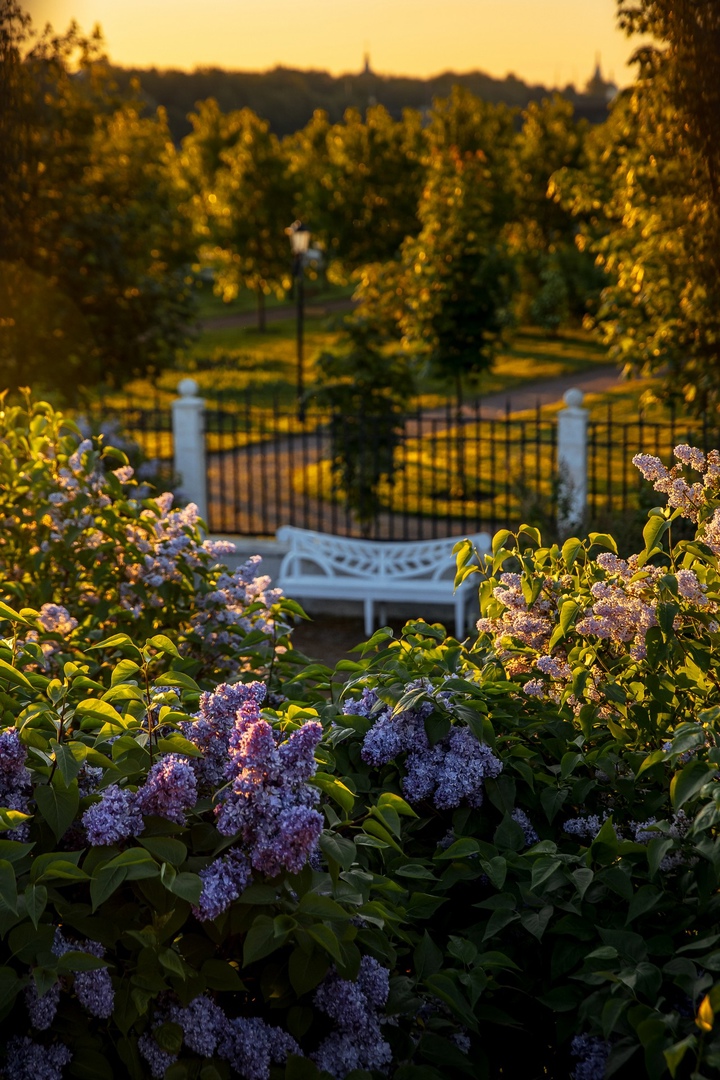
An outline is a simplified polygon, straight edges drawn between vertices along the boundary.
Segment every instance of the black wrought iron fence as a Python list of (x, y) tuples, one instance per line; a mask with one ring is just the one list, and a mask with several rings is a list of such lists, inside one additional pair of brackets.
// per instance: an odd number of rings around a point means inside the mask
[(683, 443), (698, 446), (705, 452), (720, 445), (717, 423), (713, 424), (707, 416), (693, 419), (679, 418), (671, 413), (666, 420), (648, 421), (640, 413), (636, 419), (618, 421), (613, 416), (612, 407), (608, 406), (603, 416), (591, 420), (588, 426), (588, 516), (590, 520), (631, 512), (644, 501), (656, 504), (662, 501), (660, 496), (650, 494), (647, 484), (632, 463), (632, 458), (639, 453), (657, 456), (667, 465), (674, 464), (673, 447)]
[[(292, 412), (276, 408), (256, 409), (247, 404), (232, 409), (218, 408), (206, 410), (209, 522), (213, 531), (247, 535), (273, 535), (279, 526), (287, 523), (336, 534), (388, 539), (431, 538), (448, 534), (478, 531), (511, 521), (519, 523), (527, 496), (544, 500), (547, 513), (553, 513), (556, 442), (554, 422), (538, 413), (526, 419), (485, 417), (479, 404), (465, 407), (459, 420), (452, 409), (418, 409), (395, 422), (391, 439), (382, 416), (334, 416), (328, 411), (312, 407), (301, 425)], [(353, 467), (349, 471), (345, 464), (352, 453)]]

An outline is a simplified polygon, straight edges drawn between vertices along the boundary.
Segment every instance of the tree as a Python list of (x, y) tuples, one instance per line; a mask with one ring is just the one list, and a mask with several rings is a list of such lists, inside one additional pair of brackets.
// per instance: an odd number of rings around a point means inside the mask
[(216, 267), (216, 289), (226, 301), (233, 299), (243, 287), (255, 292), (258, 305), (258, 327), (265, 330), (265, 298), (273, 292), (280, 295), (290, 286), (290, 253), (285, 230), (292, 220), (296, 202), (295, 185), (280, 143), (267, 124), (247, 108), (223, 117), (215, 102), (206, 102), (192, 119), (194, 131), (183, 143), (182, 157), (191, 167), (190, 179), (195, 178), (193, 198), (197, 227), (206, 240), (201, 254)]
[(523, 114), (523, 124), (516, 143), (515, 174), (517, 189), (517, 218), (510, 231), (512, 249), (517, 253), (522, 292), (519, 318), (528, 318), (547, 329), (554, 330), (571, 315), (581, 317), (596, 305), (603, 279), (589, 251), (580, 252), (574, 243), (578, 225), (569, 209), (550, 197), (548, 190), (552, 175), (560, 169), (582, 169), (584, 161), (584, 145), (587, 134), (587, 123), (574, 121), (572, 103), (556, 94), (538, 103), (531, 103)]
[(325, 113), (317, 111), (305, 129), (286, 141), (293, 169), (303, 193), (301, 214), (324, 243), (329, 258), (335, 259), (339, 270), (346, 275), (368, 263), (384, 262), (396, 257), (405, 237), (418, 232), (416, 209), (422, 186), (422, 161), (424, 142), (420, 113), (405, 109), (401, 120), (394, 120), (383, 106), (371, 106), (364, 116), (356, 109), (348, 109), (341, 123), (330, 124)]
[(2, 0), (3, 81), (13, 108), (3, 113), (5, 182), (0, 187), (0, 289), (5, 317), (0, 328), (0, 352), (10, 383), (34, 381), (66, 391), (97, 382), (116, 382), (172, 362), (194, 311), (188, 270), (193, 254), (176, 214), (176, 193), (169, 175), (173, 149), (163, 114), (141, 118), (137, 89), (121, 96), (110, 75), (98, 31), (88, 40), (73, 24), (65, 34), (54, 36), (50, 29), (34, 41), (30, 25), (12, 0)]
[(720, 198), (717, 193), (720, 161), (720, 97), (716, 75), (720, 59), (720, 14), (713, 0), (669, 2), (665, 0), (643, 0), (638, 4), (620, 3), (621, 24), (630, 31), (651, 32), (663, 44), (644, 48), (635, 55), (640, 70), (635, 85), (618, 101), (606, 126), (590, 137), (588, 168), (582, 173), (558, 174), (557, 192), (574, 211), (584, 217), (581, 242), (589, 246), (608, 276), (596, 322), (615, 359), (641, 374), (662, 373), (666, 397), (681, 397), (697, 413), (720, 408)]
[(503, 333), (511, 321), (510, 307), (515, 279), (514, 266), (503, 235), (505, 221), (497, 217), (495, 189), (500, 178), (493, 177), (483, 151), (461, 153), (455, 148), (433, 153), (418, 213), (423, 226), (417, 239), (407, 241), (402, 250), (406, 276), (406, 307), (400, 323), (407, 343), (426, 349), (430, 365), (438, 376), (453, 381), (459, 415), (461, 411), (464, 381), (490, 368)]
[(356, 317), (345, 321), (349, 337), (349, 347), (342, 351), (321, 353), (316, 363), (321, 382), (316, 396), (334, 411), (331, 426), (332, 467), (344, 493), (347, 504), (364, 526), (369, 527), (382, 508), (381, 485), (393, 483), (395, 468), (394, 454), (401, 437), (404, 414), (413, 390), (413, 381), (407, 357), (400, 353), (391, 355), (383, 348), (384, 340), (373, 324)]

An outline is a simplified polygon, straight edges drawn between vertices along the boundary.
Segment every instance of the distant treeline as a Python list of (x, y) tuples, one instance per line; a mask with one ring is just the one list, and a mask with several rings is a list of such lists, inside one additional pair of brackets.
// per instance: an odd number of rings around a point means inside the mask
[[(541, 85), (530, 86), (513, 75), (498, 80), (479, 71), (463, 74), (447, 72), (428, 79), (397, 76), (382, 76), (369, 71), (335, 77), (324, 71), (305, 71), (279, 67), (267, 72), (230, 71), (219, 68), (202, 68), (192, 71), (126, 68), (115, 68), (114, 73), (121, 86), (126, 87), (134, 77), (138, 79), (149, 105), (165, 107), (171, 132), (176, 144), (191, 131), (188, 114), (195, 111), (197, 102), (213, 97), (225, 113), (247, 107), (267, 121), (278, 136), (288, 135), (304, 127), (316, 109), (324, 109), (332, 122), (339, 122), (348, 108), (365, 109), (368, 105), (381, 104), (398, 120), (404, 108), (429, 109), (434, 99), (449, 96), (453, 86), (462, 86), (484, 101), (524, 108), (549, 96), (552, 91)], [(561, 92), (573, 105), (576, 116), (598, 124), (607, 118), (607, 105), (604, 98), (578, 92), (571, 84)]]

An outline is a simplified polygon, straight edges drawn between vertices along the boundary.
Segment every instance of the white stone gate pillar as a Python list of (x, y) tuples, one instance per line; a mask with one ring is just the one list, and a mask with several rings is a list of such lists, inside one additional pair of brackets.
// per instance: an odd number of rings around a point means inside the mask
[(207, 483), (204, 426), (205, 401), (198, 394), (198, 383), (190, 378), (184, 378), (178, 384), (177, 389), (180, 396), (172, 402), (172, 418), (174, 453), (174, 470), (180, 481), (180, 494), (182, 498), (197, 505), (200, 516), (207, 522)]
[(584, 395), (580, 389), (569, 389), (564, 395), (565, 408), (558, 412), (557, 445), (558, 475), (558, 529), (562, 540), (582, 529), (587, 509), (588, 410), (582, 407)]

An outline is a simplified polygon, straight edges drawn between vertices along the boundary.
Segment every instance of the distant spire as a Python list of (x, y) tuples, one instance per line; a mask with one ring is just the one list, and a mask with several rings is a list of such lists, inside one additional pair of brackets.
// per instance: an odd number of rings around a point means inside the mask
[(363, 75), (369, 75), (373, 74), (371, 69), (370, 62), (370, 56), (368, 50), (364, 54), (364, 58)]

